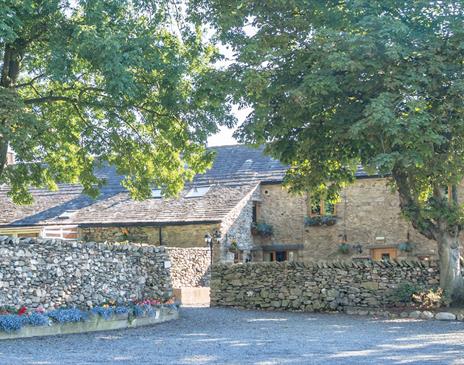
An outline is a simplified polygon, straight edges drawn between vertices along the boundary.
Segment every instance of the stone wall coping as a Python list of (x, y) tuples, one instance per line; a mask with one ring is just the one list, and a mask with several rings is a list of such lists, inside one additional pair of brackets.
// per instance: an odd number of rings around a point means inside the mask
[(97, 248), (101, 250), (106, 250), (124, 252), (165, 252), (165, 246), (156, 246), (142, 243), (124, 242), (92, 242), (74, 241), (55, 239), (29, 238), (15, 238), (7, 236), (0, 236), (0, 247), (2, 246), (19, 247), (26, 248), (30, 245), (37, 244), (45, 245), (51, 247), (62, 247), (66, 246), (78, 249), (88, 249)]
[(208, 247), (172, 247), (166, 246), (164, 247), (166, 251), (184, 251), (188, 250), (197, 251), (210, 251), (210, 248)]
[(115, 330), (119, 329), (132, 328), (156, 324), (176, 319), (180, 316), (178, 308), (171, 308), (162, 307), (156, 310), (156, 315), (149, 317), (129, 318), (126, 316), (116, 315), (109, 319), (105, 319), (99, 316), (95, 316), (91, 319), (83, 322), (63, 323), (64, 324), (55, 323), (49, 326), (23, 326), (20, 330), (12, 332), (0, 332), (0, 340), (16, 339), (34, 337), (54, 336), (59, 335), (92, 332)]
[(438, 268), (438, 262), (434, 260), (417, 260), (415, 259), (399, 260), (394, 259), (389, 261), (375, 261), (371, 260), (353, 261), (348, 260), (344, 261), (340, 260), (332, 261), (296, 262), (255, 262), (235, 264), (215, 264), (213, 268), (213, 273), (218, 270), (222, 271), (243, 268), (250, 266), (272, 265), (277, 267), (300, 268), (313, 269), (329, 268), (348, 269), (353, 268), (357, 269), (370, 268), (393, 268), (397, 267), (402, 268), (402, 267), (419, 268)]

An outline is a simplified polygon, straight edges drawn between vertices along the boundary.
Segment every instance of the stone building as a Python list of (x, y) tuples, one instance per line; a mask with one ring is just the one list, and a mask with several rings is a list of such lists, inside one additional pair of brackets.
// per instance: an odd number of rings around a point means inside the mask
[(128, 193), (120, 184), (121, 179), (111, 167), (100, 168), (98, 175), (106, 179), (107, 185), (102, 189), (100, 197), (94, 200), (82, 194), (80, 185), (63, 185), (55, 192), (39, 189), (33, 189), (34, 204), (29, 206), (14, 206), (6, 195), (8, 187), (0, 187), (0, 235), (105, 241), (124, 241), (141, 242), (174, 247), (205, 247), (205, 234), (213, 236), (214, 260), (226, 262), (254, 260), (259, 261), (305, 261), (351, 257), (381, 259), (411, 256), (425, 258), (436, 255), (436, 244), (419, 235), (400, 215), (398, 198), (386, 185), (386, 180), (377, 176), (368, 176), (361, 168), (357, 173), (357, 181), (343, 191), (341, 201), (334, 206), (323, 202), (314, 202), (308, 194), (292, 195), (282, 186), (286, 168), (280, 162), (264, 155), (262, 150), (237, 145), (216, 147), (216, 159), (213, 168), (194, 179), (175, 200), (162, 198), (159, 190), (153, 189), (152, 198), (141, 202), (131, 200)]

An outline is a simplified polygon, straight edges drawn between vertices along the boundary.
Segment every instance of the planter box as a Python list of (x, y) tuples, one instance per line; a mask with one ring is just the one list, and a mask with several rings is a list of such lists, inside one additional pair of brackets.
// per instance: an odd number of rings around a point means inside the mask
[(178, 318), (179, 314), (178, 308), (168, 307), (161, 307), (156, 309), (156, 314), (150, 317), (128, 318), (127, 314), (116, 315), (109, 319), (104, 319), (103, 317), (95, 315), (90, 316), (88, 320), (82, 322), (62, 323), (54, 323), (50, 326), (23, 326), (20, 330), (12, 332), (0, 332), (0, 340), (44, 336), (49, 336), (71, 334), (113, 330), (137, 327), (151, 325), (168, 321)]

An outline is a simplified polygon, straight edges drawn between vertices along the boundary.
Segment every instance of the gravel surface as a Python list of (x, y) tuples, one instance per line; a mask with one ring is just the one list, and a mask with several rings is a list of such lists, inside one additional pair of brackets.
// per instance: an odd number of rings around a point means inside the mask
[(342, 315), (247, 311), (211, 308), (182, 308), (180, 320), (143, 328), (96, 333), (43, 338), (3, 341), (0, 346), (0, 364), (187, 364), (349, 364), (464, 364), (464, 322), (449, 322), (402, 320), (379, 320)]

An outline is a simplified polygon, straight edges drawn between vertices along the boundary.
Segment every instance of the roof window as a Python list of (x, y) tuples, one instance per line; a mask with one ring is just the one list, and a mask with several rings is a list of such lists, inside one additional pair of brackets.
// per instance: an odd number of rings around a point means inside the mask
[(77, 210), (68, 210), (60, 214), (57, 218), (60, 219), (69, 219), (73, 217), (77, 212)]
[(185, 197), (187, 198), (200, 197), (204, 196), (210, 189), (210, 186), (205, 186), (207, 187), (195, 187), (190, 190), (186, 195)]
[(154, 198), (162, 198), (161, 190), (159, 189), (152, 189), (151, 192), (151, 197)]

